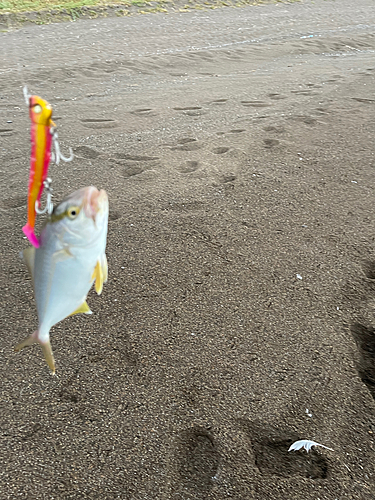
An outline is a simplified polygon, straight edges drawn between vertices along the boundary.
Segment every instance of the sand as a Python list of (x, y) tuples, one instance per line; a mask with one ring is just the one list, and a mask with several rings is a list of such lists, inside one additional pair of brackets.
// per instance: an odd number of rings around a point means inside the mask
[[(374, 189), (375, 7), (372, 0), (307, 0), (294, 3), (188, 13), (91, 20), (45, 26), (29, 26), (14, 32), (0, 34), (1, 237), (1, 388), (0, 499), (154, 499), (319, 500), (374, 499), (375, 365), (374, 309), (375, 305)], [(24, 84), (52, 103), (63, 153), (73, 147), (75, 161), (50, 168), (56, 201), (76, 189), (91, 184), (109, 191), (110, 207), (108, 242), (109, 280), (100, 298), (92, 292), (87, 299), (94, 315), (70, 317), (51, 331), (58, 376), (52, 377), (37, 345), (15, 354), (12, 347), (38, 327), (30, 277), (18, 254), (27, 244), (20, 229), (26, 221), (26, 197), (30, 151), (28, 112), (21, 93)], [(291, 442), (310, 438), (332, 448), (287, 453)]]

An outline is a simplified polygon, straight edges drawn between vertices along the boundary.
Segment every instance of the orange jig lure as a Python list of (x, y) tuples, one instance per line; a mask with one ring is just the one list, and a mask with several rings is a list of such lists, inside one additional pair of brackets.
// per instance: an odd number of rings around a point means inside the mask
[[(47, 211), (51, 214), (53, 207), (51, 200), (51, 190), (49, 187), (51, 180), (47, 178), (49, 165), (51, 158), (57, 165), (60, 159), (70, 162), (73, 158), (72, 152), (70, 158), (65, 158), (60, 151), (57, 139), (56, 125), (52, 120), (52, 108), (48, 102), (35, 95), (31, 96), (27, 94), (27, 90), (25, 87), (24, 91), (25, 99), (29, 107), (29, 111), (31, 122), (31, 145), (30, 172), (28, 188), (27, 224), (22, 228), (24, 233), (34, 247), (39, 247), (39, 241), (34, 231), (35, 225), (36, 215)], [(47, 188), (47, 207), (43, 210), (40, 209), (40, 201), (44, 187)], [(55, 153), (51, 153), (52, 142), (55, 148)]]

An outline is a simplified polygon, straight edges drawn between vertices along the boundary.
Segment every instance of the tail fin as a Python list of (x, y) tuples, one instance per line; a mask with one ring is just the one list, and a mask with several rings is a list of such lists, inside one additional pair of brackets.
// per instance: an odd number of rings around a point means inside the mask
[(25, 347), (29, 346), (35, 343), (40, 343), (44, 356), (49, 367), (53, 375), (55, 374), (55, 362), (50, 342), (49, 340), (43, 343), (38, 339), (38, 329), (30, 336), (20, 343), (15, 347), (15, 351), (18, 352)]

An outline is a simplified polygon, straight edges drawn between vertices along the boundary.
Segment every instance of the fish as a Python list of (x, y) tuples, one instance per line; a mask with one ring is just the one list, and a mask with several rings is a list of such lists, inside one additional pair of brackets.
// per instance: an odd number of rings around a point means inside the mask
[(40, 343), (46, 361), (51, 371), (55, 375), (55, 362), (50, 341), (50, 328), (69, 316), (80, 313), (92, 314), (85, 298), (95, 281), (95, 291), (100, 295), (108, 276), (108, 266), (105, 252), (106, 248), (108, 224), (108, 197), (105, 190), (99, 190), (93, 186), (89, 186), (72, 193), (56, 206), (48, 218), (41, 232), (39, 247), (30, 246), (22, 252), (23, 259), (31, 275), (39, 322), (37, 330), (14, 348), (16, 352), (35, 343)]
[(38, 207), (44, 186), (44, 182), (47, 177), (49, 165), (51, 158), (51, 149), (53, 134), (53, 128), (57, 126), (52, 120), (52, 108), (48, 102), (35, 95), (29, 97), (29, 113), (31, 121), (31, 148), (30, 171), (28, 191), (27, 224), (21, 229), (35, 248), (39, 246), (39, 241), (34, 231), (36, 216), (36, 207)]

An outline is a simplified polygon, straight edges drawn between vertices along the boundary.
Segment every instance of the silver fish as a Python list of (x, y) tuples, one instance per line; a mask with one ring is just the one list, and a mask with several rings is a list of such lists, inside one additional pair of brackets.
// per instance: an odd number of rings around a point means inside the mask
[(53, 374), (55, 373), (55, 363), (50, 342), (49, 332), (52, 326), (69, 316), (79, 313), (92, 314), (86, 302), (87, 295), (95, 280), (95, 290), (99, 295), (102, 291), (103, 285), (107, 280), (108, 270), (105, 252), (108, 223), (108, 198), (106, 192), (91, 186), (76, 191), (56, 206), (40, 235), (40, 248), (30, 247), (23, 251), (23, 258), (32, 277), (39, 322), (38, 330), (15, 347), (16, 351), (35, 343), (40, 343), (46, 360)]

